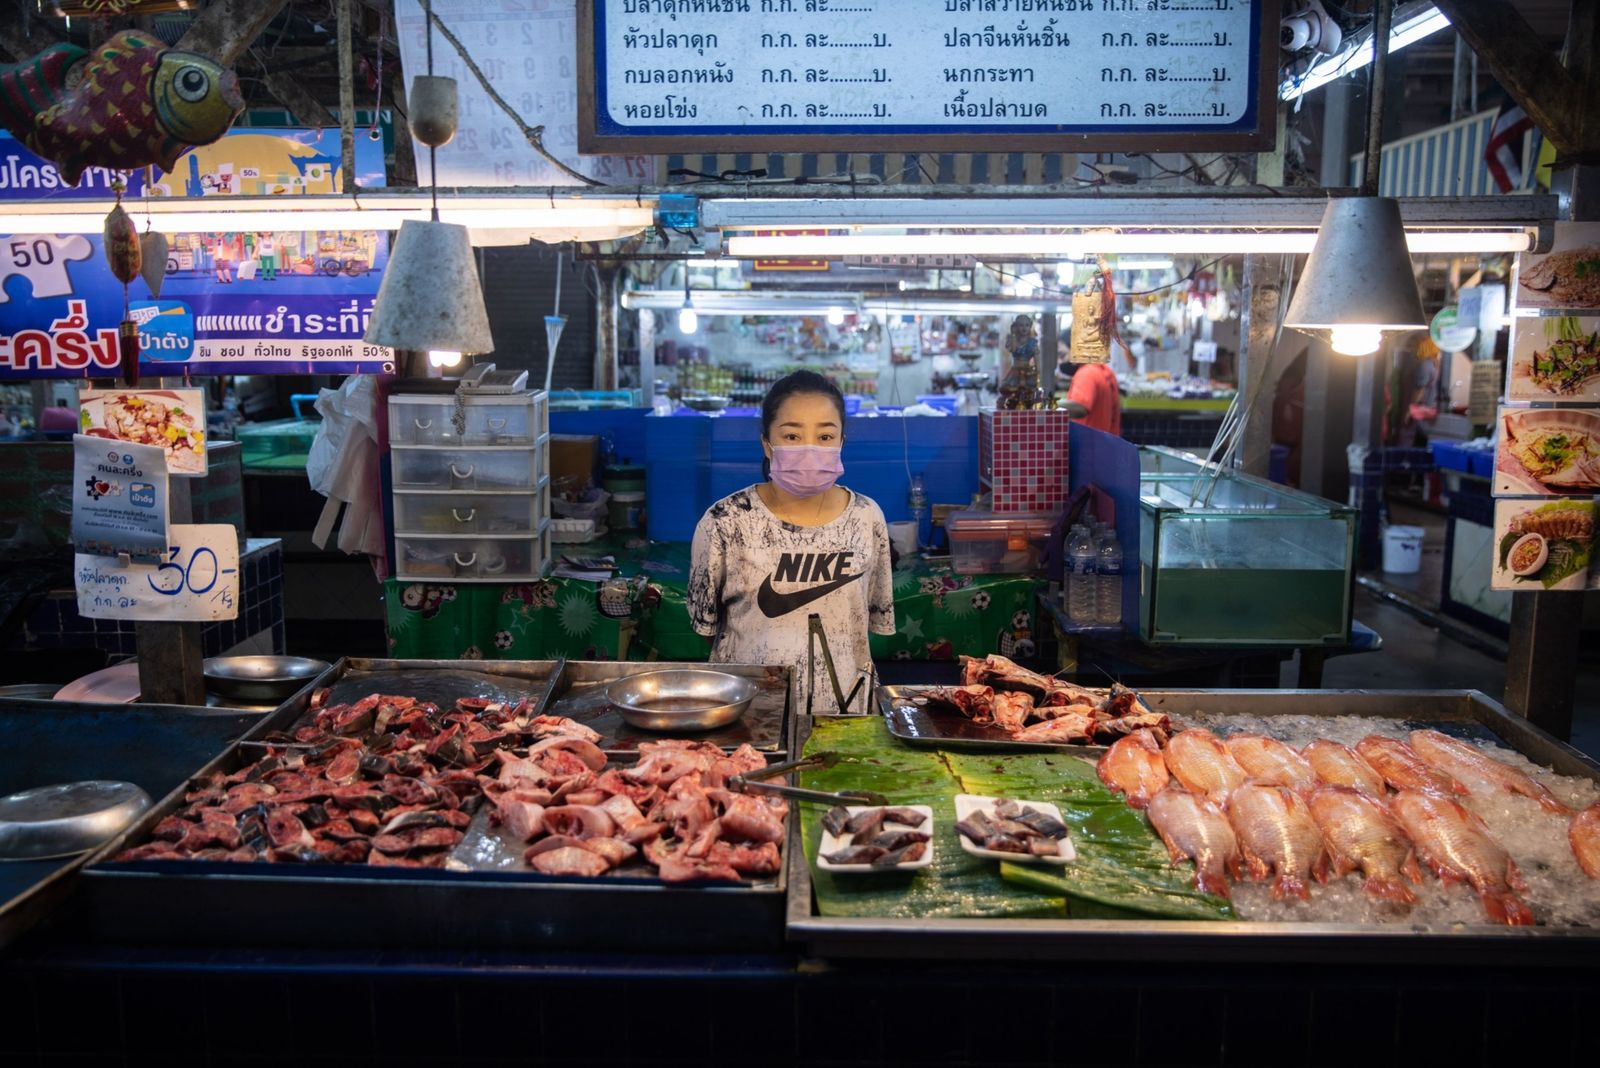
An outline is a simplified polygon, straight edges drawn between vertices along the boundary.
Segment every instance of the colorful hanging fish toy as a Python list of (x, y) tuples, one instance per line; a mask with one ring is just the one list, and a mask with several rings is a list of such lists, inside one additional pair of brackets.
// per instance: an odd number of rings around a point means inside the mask
[[(90, 51), (68, 43), (58, 44), (19, 64), (0, 65), (0, 123), (35, 153), (54, 162), (68, 185), (76, 185), (84, 170), (92, 165), (126, 171), (153, 164), (170, 173), (180, 155), (192, 147), (221, 139), (244, 108), (235, 73), (198, 54), (170, 49), (146, 33), (122, 31)], [(84, 62), (83, 78), (69, 88), (69, 71)]]

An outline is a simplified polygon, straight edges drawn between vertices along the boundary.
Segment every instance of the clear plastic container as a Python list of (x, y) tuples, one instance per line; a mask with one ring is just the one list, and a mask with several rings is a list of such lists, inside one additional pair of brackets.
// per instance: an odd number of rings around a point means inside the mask
[(1093, 537), (1090, 528), (1079, 524), (1070, 532), (1067, 543), (1066, 607), (1069, 618), (1076, 624), (1091, 625), (1097, 621), (1096, 557)]
[(406, 581), (444, 580), (498, 582), (542, 578), (550, 558), (549, 529), (546, 521), (536, 535), (507, 537), (436, 537), (395, 535), (397, 578)]
[(1056, 513), (995, 513), (981, 508), (952, 511), (945, 520), (954, 571), (965, 574), (1022, 573), (1037, 569), (1040, 554), (1058, 518)]
[(421, 494), (397, 493), (394, 498), (396, 532), (400, 534), (423, 535), (534, 534), (548, 512), (543, 493), (531, 493), (496, 495), (480, 494)]
[(544, 393), (538, 392), (506, 395), (466, 396), (461, 403), (463, 422), (459, 432), (456, 421), (456, 398), (452, 395), (395, 395), (390, 398), (390, 439), (392, 444), (411, 446), (497, 446), (534, 445), (548, 430), (548, 413)]
[(543, 449), (476, 450), (464, 449), (394, 450), (391, 454), (394, 466), (394, 487), (397, 492), (430, 491), (437, 492), (497, 492), (534, 489), (537, 481), (542, 478)]

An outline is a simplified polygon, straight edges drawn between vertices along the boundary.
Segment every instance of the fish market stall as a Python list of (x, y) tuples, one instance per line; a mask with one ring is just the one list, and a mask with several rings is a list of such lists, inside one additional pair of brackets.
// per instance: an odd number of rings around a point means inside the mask
[[(830, 870), (819, 844), (829, 821), (811, 805), (800, 812), (805, 851), (790, 855), (789, 936), (808, 953), (832, 959), (892, 957), (1441, 963), (1583, 964), (1600, 942), (1600, 765), (1472, 691), (1158, 691), (1091, 695), (1009, 667), (996, 673), (993, 658), (962, 687), (890, 687), (880, 690), (881, 718), (816, 720), (803, 752), (835, 752), (835, 764), (801, 776), (808, 787), (880, 791), (898, 805), (927, 804), (932, 814), (931, 865), (916, 871), (845, 875)], [(1002, 853), (974, 857), (973, 822), (961, 796), (1007, 797), (1027, 808), (1059, 810), (1074, 860), (1039, 864), (1027, 845), (1037, 832), (997, 833), (992, 807), (976, 832)]]
[[(278, 941), (327, 946), (383, 946), (399, 928), (413, 946), (563, 946), (714, 950), (773, 948), (779, 943), (785, 884), (782, 855), (790, 836), (783, 802), (765, 799), (754, 785), (771, 756), (787, 751), (793, 727), (786, 670), (722, 664), (717, 676), (734, 684), (740, 720), (698, 738), (675, 730), (644, 739), (617, 714), (618, 682), (638, 683), (692, 667), (534, 662), (482, 663), (346, 660), (317, 689), (264, 720), (90, 859), (83, 882), (85, 924), (95, 937), (124, 942), (130, 931), (171, 944), (244, 944), (296, 917)], [(670, 712), (721, 704), (666, 693)]]

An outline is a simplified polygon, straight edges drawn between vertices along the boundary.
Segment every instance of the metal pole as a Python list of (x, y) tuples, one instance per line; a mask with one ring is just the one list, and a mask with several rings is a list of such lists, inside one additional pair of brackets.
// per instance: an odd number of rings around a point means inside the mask
[(353, 57), (351, 0), (339, 0), (337, 11), (337, 39), (339, 51), (339, 90), (342, 185), (344, 193), (354, 193), (356, 188), (354, 137), (354, 112)]
[(1377, 195), (1379, 187), (1379, 172), (1383, 139), (1383, 103), (1393, 7), (1393, 0), (1378, 0), (1375, 8), (1373, 36), (1373, 57), (1369, 87), (1367, 135), (1361, 191), (1363, 195)]
[(1248, 295), (1240, 325), (1241, 345), (1238, 372), (1238, 388), (1246, 406), (1240, 454), (1240, 469), (1245, 473), (1265, 478), (1268, 474), (1271, 440), (1272, 392), (1283, 368), (1275, 368), (1273, 359), (1284, 280), (1282, 259), (1278, 256), (1247, 255), (1244, 266), (1244, 291)]

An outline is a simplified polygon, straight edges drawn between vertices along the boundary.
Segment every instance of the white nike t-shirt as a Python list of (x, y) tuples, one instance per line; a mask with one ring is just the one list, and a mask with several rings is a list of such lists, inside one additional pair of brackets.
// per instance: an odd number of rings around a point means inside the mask
[[(716, 502), (699, 521), (693, 539), (686, 607), (696, 632), (713, 639), (711, 662), (790, 666), (793, 671), (795, 712), (805, 712), (808, 681), (809, 614), (818, 613), (843, 693), (848, 697), (860, 670), (872, 668), (867, 631), (887, 635), (895, 633), (889, 541), (884, 517), (875, 502), (852, 491), (841, 516), (819, 527), (800, 527), (781, 521), (768, 509), (753, 485)], [(814, 713), (838, 711), (819, 642), (814, 654)], [(858, 694), (850, 706), (852, 713), (871, 709)]]

